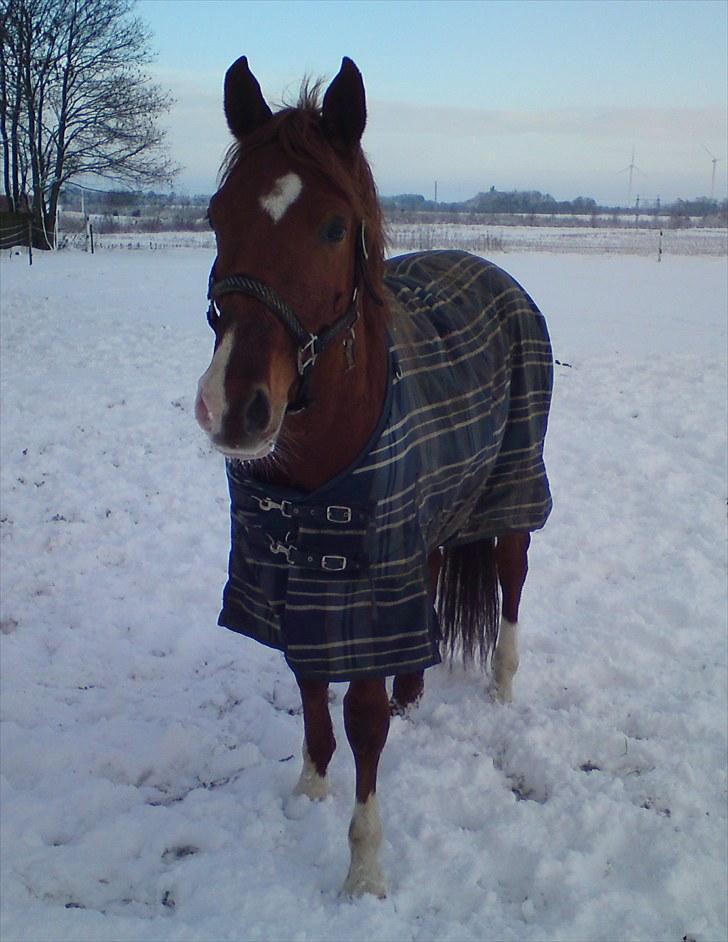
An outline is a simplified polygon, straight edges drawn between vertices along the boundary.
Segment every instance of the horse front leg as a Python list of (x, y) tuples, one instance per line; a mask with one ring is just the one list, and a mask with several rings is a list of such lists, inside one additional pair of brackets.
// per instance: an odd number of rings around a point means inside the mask
[(328, 683), (320, 681), (309, 681), (297, 678), (302, 701), (304, 721), (303, 765), (300, 777), (295, 789), (295, 794), (303, 794), (313, 800), (323, 800), (329, 792), (329, 781), (327, 775), (327, 768), (335, 750), (336, 744), (328, 705)]
[(512, 682), (519, 665), (518, 644), (518, 613), (522, 591), (528, 571), (527, 557), (530, 540), (530, 533), (512, 533), (498, 537), (496, 544), (496, 563), (502, 595), (501, 619), (497, 643), (493, 656), (493, 665), (497, 699), (503, 703), (512, 701)]
[(387, 737), (390, 719), (390, 710), (384, 678), (351, 681), (344, 702), (344, 717), (346, 733), (354, 756), (356, 773), (356, 802), (349, 829), (350, 867), (343, 889), (348, 895), (359, 896), (369, 893), (383, 899), (386, 895), (386, 885), (379, 861), (379, 851), (382, 839), (382, 828), (376, 793), (376, 782), (379, 759)]

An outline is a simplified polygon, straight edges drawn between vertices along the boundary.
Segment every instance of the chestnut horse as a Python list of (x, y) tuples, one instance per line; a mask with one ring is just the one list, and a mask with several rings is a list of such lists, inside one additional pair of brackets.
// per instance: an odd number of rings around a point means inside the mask
[[(518, 661), (516, 631), (531, 531), (543, 525), (551, 507), (542, 455), (551, 386), (551, 353), (543, 318), (521, 287), (500, 269), (465, 252), (421, 253), (385, 262), (383, 221), (369, 166), (359, 145), (366, 119), (364, 86), (358, 68), (347, 57), (322, 98), (306, 87), (297, 106), (271, 112), (244, 56), (226, 72), (224, 112), (235, 139), (208, 212), (218, 251), (210, 278), (208, 319), (216, 334), (212, 361), (199, 382), (195, 411), (198, 422), (225, 458), (231, 492), (233, 549), (220, 623), (283, 651), (301, 689), (304, 723), (303, 766), (296, 791), (316, 800), (328, 794), (327, 768), (335, 748), (328, 696), (329, 681), (349, 681), (343, 705), (346, 734), (356, 763), (356, 800), (349, 830), (351, 861), (343, 891), (351, 895), (387, 893), (379, 858), (382, 830), (376, 795), (377, 769), (392, 715), (414, 706), (424, 691), (424, 669), (440, 661), (439, 648), (492, 664), (496, 697), (508, 702)], [(385, 684), (393, 676), (391, 700)]]

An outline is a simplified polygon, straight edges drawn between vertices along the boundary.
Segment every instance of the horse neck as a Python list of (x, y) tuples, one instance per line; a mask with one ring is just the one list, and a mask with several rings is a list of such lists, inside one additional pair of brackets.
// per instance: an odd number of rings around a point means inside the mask
[(277, 459), (260, 469), (266, 481), (304, 491), (313, 491), (349, 467), (366, 446), (381, 416), (387, 387), (388, 354), (386, 334), (387, 308), (374, 305), (365, 291), (362, 302), (362, 313), (355, 330), (354, 365), (350, 367), (343, 344), (340, 340), (324, 353), (314, 367), (311, 405), (300, 414), (288, 416), (284, 422)]

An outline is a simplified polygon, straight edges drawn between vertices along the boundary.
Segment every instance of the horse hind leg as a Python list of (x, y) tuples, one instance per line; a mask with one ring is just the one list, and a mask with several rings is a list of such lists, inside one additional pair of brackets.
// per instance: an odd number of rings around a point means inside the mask
[(424, 670), (412, 673), (396, 675), (394, 679), (392, 697), (390, 701), (390, 712), (392, 716), (404, 716), (417, 706), (424, 693)]
[(499, 629), (499, 639), (493, 655), (493, 668), (497, 701), (504, 703), (512, 703), (513, 695), (512, 688), (513, 680), (519, 665), (518, 642), (518, 625), (502, 617)]
[[(390, 703), (390, 711), (392, 716), (405, 716), (418, 705), (424, 693), (424, 670), (415, 672), (395, 675), (392, 696)], [(437, 587), (442, 560), (441, 550), (435, 549), (429, 556), (427, 560), (431, 603), (434, 607), (436, 597)]]
[(528, 569), (527, 556), (530, 539), (530, 533), (505, 534), (497, 539), (496, 550), (496, 561), (499, 581), (502, 594), (501, 618), (497, 642), (493, 657), (493, 668), (497, 699), (504, 703), (511, 702), (513, 679), (519, 666), (518, 643), (518, 613), (522, 591)]
[(383, 899), (386, 895), (386, 884), (379, 860), (379, 852), (382, 840), (382, 828), (376, 792), (376, 782), (379, 759), (387, 737), (390, 718), (390, 711), (384, 678), (352, 681), (344, 700), (344, 717), (346, 733), (354, 756), (356, 773), (356, 802), (349, 829), (350, 866), (343, 888), (344, 893), (351, 896), (371, 894)]
[(323, 800), (329, 792), (329, 780), (327, 774), (327, 768), (335, 749), (336, 745), (328, 704), (328, 684), (320, 681), (297, 680), (301, 694), (304, 717), (303, 765), (299, 780), (294, 790), (295, 794), (302, 794), (313, 800)]

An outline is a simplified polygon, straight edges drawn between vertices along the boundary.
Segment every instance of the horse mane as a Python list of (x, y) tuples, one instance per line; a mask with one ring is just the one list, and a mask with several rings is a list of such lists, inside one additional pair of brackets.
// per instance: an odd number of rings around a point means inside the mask
[(242, 140), (236, 140), (230, 147), (224, 159), (220, 173), (220, 185), (224, 184), (233, 171), (252, 151), (272, 142), (277, 143), (292, 160), (323, 176), (349, 201), (358, 217), (366, 226), (369, 278), (376, 287), (382, 287), (386, 238), (383, 216), (371, 168), (359, 144), (353, 154), (344, 154), (334, 147), (323, 131), (321, 99), (322, 80), (314, 81), (307, 78), (303, 81), (297, 103), (293, 105), (283, 103), (280, 109), (260, 127)]

